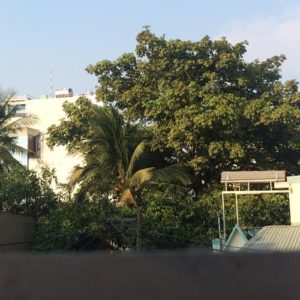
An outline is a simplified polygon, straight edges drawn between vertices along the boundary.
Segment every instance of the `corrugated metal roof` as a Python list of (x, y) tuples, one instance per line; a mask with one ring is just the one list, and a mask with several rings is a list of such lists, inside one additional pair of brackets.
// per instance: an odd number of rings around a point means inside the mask
[(261, 229), (256, 235), (245, 244), (242, 250), (248, 252), (257, 251), (266, 252), (264, 251), (277, 252), (300, 252), (300, 226), (284, 225), (279, 225), (277, 226), (266, 226)]
[(253, 182), (284, 182), (286, 179), (286, 172), (281, 170), (270, 170), (268, 171), (225, 171), (221, 173), (221, 182), (224, 183), (232, 183)]

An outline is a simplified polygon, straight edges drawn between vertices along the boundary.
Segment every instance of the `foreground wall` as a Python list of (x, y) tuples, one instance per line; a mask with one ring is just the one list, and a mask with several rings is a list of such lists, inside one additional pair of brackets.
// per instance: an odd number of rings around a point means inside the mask
[(27, 216), (20, 215), (7, 213), (3, 212), (0, 212), (0, 252), (7, 252), (24, 251), (28, 249), (29, 244), (32, 240), (33, 236), (34, 223), (32, 218)]
[(53, 255), (33, 256), (19, 255), (0, 256), (0, 299), (65, 299), (152, 299), (216, 299), (221, 300), (232, 299), (300, 299), (300, 254), (290, 255), (250, 255), (244, 256), (238, 255), (230, 256), (222, 254), (215, 255), (199, 254), (200, 250), (195, 250), (194, 253), (166, 253), (136, 256), (114, 255)]

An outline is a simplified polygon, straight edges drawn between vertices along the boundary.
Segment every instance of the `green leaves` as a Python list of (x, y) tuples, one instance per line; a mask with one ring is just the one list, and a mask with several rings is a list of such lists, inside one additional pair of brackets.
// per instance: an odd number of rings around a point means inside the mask
[[(285, 59), (284, 55), (272, 57), (263, 61), (256, 60), (248, 63), (242, 58), (246, 51), (247, 42), (231, 44), (224, 38), (217, 40), (212, 40), (207, 36), (199, 41), (167, 40), (164, 36), (158, 37), (147, 28), (137, 35), (136, 53), (124, 54), (114, 61), (103, 61), (89, 67), (89, 72), (97, 76), (99, 83), (97, 94), (97, 100), (114, 104), (123, 110), (128, 119), (149, 124), (153, 132), (152, 149), (173, 149), (173, 155), (182, 162), (186, 162), (193, 167), (197, 175), (218, 179), (220, 170), (233, 168), (248, 169), (281, 166), (291, 171), (298, 160), (300, 154), (298, 140), (300, 124), (300, 96), (296, 81), (280, 82), (280, 68)], [(286, 156), (287, 152), (295, 154)], [(261, 165), (257, 162), (266, 162)]]
[(55, 194), (52, 187), (56, 179), (55, 178), (53, 171), (44, 168), (39, 176), (36, 172), (29, 170), (22, 166), (17, 166), (12, 167), (9, 173), (0, 172), (0, 197), (1, 209), (9, 212), (29, 215), (35, 218), (47, 213), (52, 209), (54, 209), (59, 201), (61, 194)]

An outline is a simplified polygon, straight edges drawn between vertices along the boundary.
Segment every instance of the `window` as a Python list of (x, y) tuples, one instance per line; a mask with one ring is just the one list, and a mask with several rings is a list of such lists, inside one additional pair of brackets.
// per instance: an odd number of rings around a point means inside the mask
[(40, 154), (40, 135), (33, 136), (29, 135), (28, 138), (28, 146), (29, 154), (35, 156), (41, 155)]

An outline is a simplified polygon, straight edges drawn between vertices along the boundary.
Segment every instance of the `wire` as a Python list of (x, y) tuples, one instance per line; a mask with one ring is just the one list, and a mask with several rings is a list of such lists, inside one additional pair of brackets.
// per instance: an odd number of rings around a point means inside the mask
[(28, 244), (32, 242), (33, 241), (24, 241), (20, 242), (16, 242), (6, 243), (2, 243), (1, 242), (0, 247), (4, 247), (8, 246), (17, 245)]

